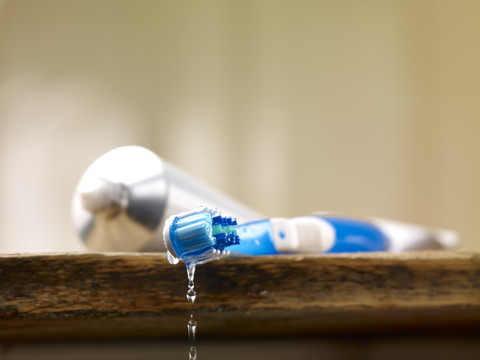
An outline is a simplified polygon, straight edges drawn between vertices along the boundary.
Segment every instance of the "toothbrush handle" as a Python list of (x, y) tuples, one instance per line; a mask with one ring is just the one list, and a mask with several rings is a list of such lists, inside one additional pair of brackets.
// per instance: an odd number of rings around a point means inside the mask
[[(387, 251), (389, 246), (389, 241), (386, 235), (375, 225), (367, 221), (339, 217), (327, 216), (315, 216), (316, 219), (322, 220), (330, 225), (333, 230), (327, 234), (334, 238), (328, 240), (328, 243), (333, 243), (333, 247), (323, 252), (328, 253), (356, 252), (375, 251)], [(271, 255), (288, 252), (304, 252), (316, 253), (321, 252), (318, 246), (310, 246), (307, 248), (304, 246), (293, 246), (288, 250), (281, 250), (280, 244), (284, 241), (287, 241), (292, 234), (287, 231), (283, 235), (277, 226), (272, 226), (272, 219), (266, 219), (237, 226), (237, 233), (240, 239), (240, 244), (231, 247), (231, 253), (239, 255)], [(297, 233), (298, 238), (311, 237), (310, 231)], [(318, 232), (315, 239), (309, 239), (317, 244), (328, 239), (321, 239)], [(286, 238), (282, 240), (283, 236)]]
[(390, 243), (388, 238), (384, 232), (379, 229), (379, 227), (367, 221), (349, 218), (330, 216), (321, 216), (322, 219), (330, 224), (335, 229), (335, 239), (333, 247), (326, 251), (326, 253), (362, 252), (387, 251), (389, 248)]

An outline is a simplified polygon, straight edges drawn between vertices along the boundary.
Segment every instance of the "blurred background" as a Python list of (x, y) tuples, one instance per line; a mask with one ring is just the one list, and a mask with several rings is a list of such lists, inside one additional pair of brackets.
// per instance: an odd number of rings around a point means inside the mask
[(122, 145), (140, 145), (148, 148), (178, 167), (268, 216), (296, 216), (320, 210), (376, 216), (454, 229), (462, 233), (462, 250), (480, 250), (480, 187), (480, 1), (403, 0), (326, 1), (256, 1), (0, 0), (0, 253), (83, 250), (70, 222), (71, 195), (82, 173), (100, 154)]

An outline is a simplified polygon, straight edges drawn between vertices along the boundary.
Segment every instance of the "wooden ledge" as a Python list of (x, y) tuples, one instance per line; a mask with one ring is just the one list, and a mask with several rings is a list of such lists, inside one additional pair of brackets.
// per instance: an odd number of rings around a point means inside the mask
[(415, 331), (480, 331), (480, 254), (436, 251), (395, 254), (385, 253), (337, 255), (294, 255), (224, 259), (197, 267), (195, 279), (198, 301), (193, 305), (186, 301), (187, 280), (184, 264), (168, 265), (164, 254), (95, 254), (9, 255), (0, 256), (0, 339), (7, 340), (181, 337), (186, 337), (186, 323), (192, 310), (198, 323), (198, 336), (293, 336), (378, 331), (382, 332)]

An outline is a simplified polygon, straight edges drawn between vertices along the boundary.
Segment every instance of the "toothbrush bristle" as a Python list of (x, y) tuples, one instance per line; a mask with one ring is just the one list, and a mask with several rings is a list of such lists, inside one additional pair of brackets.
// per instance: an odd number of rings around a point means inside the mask
[(237, 223), (236, 219), (229, 217), (216, 216), (212, 219), (212, 223), (215, 228), (213, 234), (216, 240), (215, 249), (222, 250), (227, 247), (232, 245), (239, 244), (239, 237), (234, 227)]
[(182, 214), (182, 216), (175, 217), (170, 226), (170, 241), (178, 257), (186, 261), (205, 262), (227, 256), (229, 253), (225, 248), (232, 245), (239, 244), (240, 240), (235, 228), (237, 223), (235, 218), (227, 217), (223, 217), (216, 210), (205, 208), (203, 210), (195, 211), (191, 213)]

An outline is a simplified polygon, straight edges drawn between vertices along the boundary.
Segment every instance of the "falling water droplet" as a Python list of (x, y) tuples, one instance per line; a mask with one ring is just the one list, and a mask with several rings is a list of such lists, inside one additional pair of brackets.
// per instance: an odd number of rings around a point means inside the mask
[(194, 303), (196, 298), (196, 291), (195, 291), (192, 286), (187, 292), (187, 296), (186, 294), (187, 299), (190, 303)]
[[(195, 272), (196, 264), (195, 262), (186, 263), (187, 274), (188, 278), (188, 290), (186, 295), (187, 299), (190, 303), (194, 303), (196, 298), (196, 293), (194, 289), (194, 276)], [(190, 341), (195, 342), (197, 322), (193, 318), (193, 313), (191, 313), (190, 318), (187, 324), (188, 334)], [(195, 346), (191, 346), (189, 353), (189, 360), (197, 360), (197, 351)]]
[(194, 303), (196, 298), (196, 292), (194, 289), (194, 277), (196, 264), (194, 263), (188, 263), (187, 265), (186, 263), (187, 270), (187, 274), (189, 282), (188, 283), (188, 288), (189, 288), (186, 295), (187, 299), (190, 303)]

